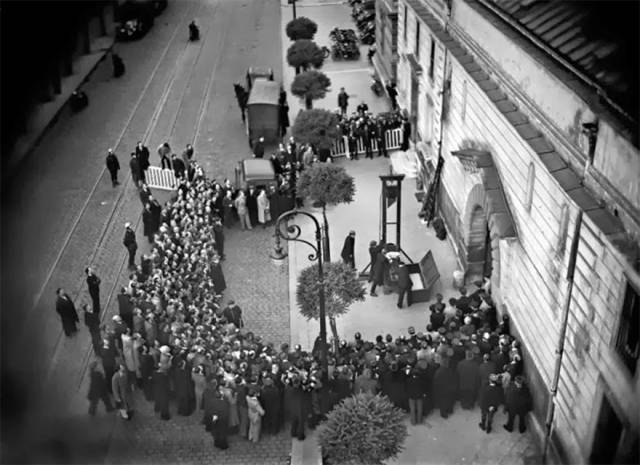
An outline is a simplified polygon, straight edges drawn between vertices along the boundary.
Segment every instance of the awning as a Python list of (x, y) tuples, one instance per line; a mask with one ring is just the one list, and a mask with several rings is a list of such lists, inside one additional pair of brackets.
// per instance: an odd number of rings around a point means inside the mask
[(486, 213), (490, 229), (496, 233), (500, 239), (517, 238), (517, 232), (513, 218), (508, 206), (498, 171), (494, 163), (490, 152), (474, 149), (463, 149), (450, 152), (459, 159), (465, 166), (469, 166), (477, 170), (481, 176), (485, 192), (485, 204), (483, 207)]

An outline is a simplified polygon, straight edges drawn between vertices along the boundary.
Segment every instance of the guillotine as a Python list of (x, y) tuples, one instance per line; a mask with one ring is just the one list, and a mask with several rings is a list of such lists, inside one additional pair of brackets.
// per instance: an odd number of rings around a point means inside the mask
[[(388, 232), (389, 226), (395, 226), (395, 239), (392, 243), (396, 245), (398, 252), (402, 253), (411, 264), (413, 261), (402, 248), (401, 243), (401, 204), (402, 182), (405, 177), (405, 174), (392, 175), (379, 175), (382, 185), (380, 211), (381, 209), (380, 222), (380, 243), (384, 244), (388, 244)], [(369, 277), (370, 262), (360, 273), (360, 277)], [(390, 218), (388, 210), (394, 203), (396, 207)]]

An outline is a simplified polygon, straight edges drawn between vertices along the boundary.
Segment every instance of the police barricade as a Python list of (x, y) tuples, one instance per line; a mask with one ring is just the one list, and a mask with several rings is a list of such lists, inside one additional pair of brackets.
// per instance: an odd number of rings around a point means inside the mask
[[(387, 130), (385, 134), (387, 150), (394, 150), (400, 148), (402, 140), (402, 128), (394, 128), (396, 129)], [(331, 150), (332, 157), (337, 157), (346, 156), (348, 153), (348, 138), (345, 136), (341, 136), (334, 144)], [(365, 153), (364, 142), (362, 138), (358, 138), (356, 142), (356, 150), (357, 154), (361, 154)], [(376, 138), (372, 142), (372, 151), (377, 152), (378, 148)]]
[(151, 166), (145, 171), (146, 184), (151, 188), (167, 190), (175, 190), (178, 184), (173, 170), (169, 169), (163, 169), (159, 167)]

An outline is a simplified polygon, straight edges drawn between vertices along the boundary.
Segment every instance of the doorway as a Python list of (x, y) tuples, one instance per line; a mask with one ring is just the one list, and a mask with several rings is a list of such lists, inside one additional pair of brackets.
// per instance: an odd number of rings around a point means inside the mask
[(594, 439), (592, 446), (592, 451), (589, 460), (590, 464), (637, 464), (639, 459), (638, 444), (638, 434), (625, 426), (612, 406), (607, 396), (603, 395), (601, 408), (598, 417)]
[(469, 234), (467, 242), (467, 280), (472, 282), (491, 276), (493, 266), (492, 262), (491, 247), (491, 239), (485, 212), (483, 206), (477, 205), (473, 208), (471, 215), (469, 230)]

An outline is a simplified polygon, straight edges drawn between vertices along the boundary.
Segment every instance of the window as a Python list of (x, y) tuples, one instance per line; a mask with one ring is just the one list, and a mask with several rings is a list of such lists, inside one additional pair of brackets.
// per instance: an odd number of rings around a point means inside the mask
[(461, 116), (462, 122), (465, 122), (466, 113), (467, 93), (467, 82), (465, 79), (463, 82), (462, 100), (461, 111)]
[(433, 80), (434, 74), (435, 49), (435, 41), (433, 37), (431, 37), (431, 45), (429, 63), (429, 78)]
[(526, 196), (525, 201), (525, 208), (527, 212), (530, 212), (532, 204), (533, 194), (535, 182), (535, 166), (533, 162), (529, 166), (528, 171)]
[(636, 371), (640, 348), (639, 340), (640, 332), (640, 299), (636, 290), (628, 283), (627, 285), (621, 314), (621, 318), (616, 345), (616, 350), (633, 376)]
[(567, 204), (565, 203), (562, 208), (561, 212), (560, 221), (560, 225), (558, 233), (558, 241), (556, 247), (556, 257), (559, 258), (563, 256), (566, 248), (566, 244), (568, 231), (569, 221), (569, 210)]
[(403, 27), (403, 39), (406, 46), (407, 40), (407, 24), (408, 10), (406, 4), (404, 7)]
[(415, 56), (417, 60), (419, 60), (420, 54), (420, 22), (416, 21), (416, 25), (415, 44)]

